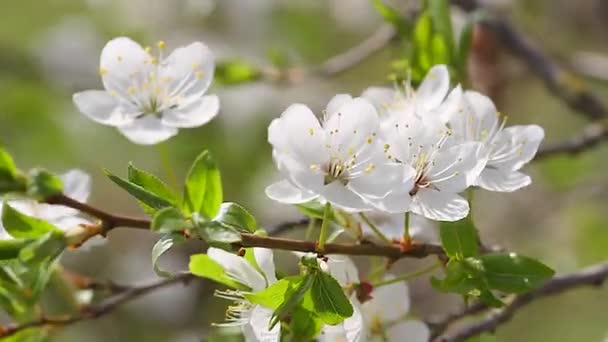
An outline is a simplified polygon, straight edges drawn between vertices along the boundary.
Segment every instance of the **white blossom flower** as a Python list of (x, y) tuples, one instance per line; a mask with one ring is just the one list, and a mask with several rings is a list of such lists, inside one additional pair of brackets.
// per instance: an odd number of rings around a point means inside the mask
[(100, 59), (100, 72), (105, 90), (89, 90), (74, 94), (73, 100), (79, 111), (96, 122), (115, 127), (130, 140), (139, 144), (156, 144), (177, 134), (179, 128), (191, 128), (201, 126), (215, 117), (219, 109), (219, 101), (217, 95), (204, 95), (212, 81), (214, 69), (214, 60), (212, 54), (204, 44), (197, 42), (178, 48), (166, 57), (163, 56), (164, 42), (158, 42), (159, 56), (153, 56), (148, 48), (143, 48), (137, 43), (127, 37), (119, 37), (108, 42), (102, 51)]
[(371, 87), (364, 91), (362, 96), (370, 100), (376, 107), (382, 122), (382, 128), (390, 128), (390, 119), (399, 116), (416, 115), (419, 117), (433, 117), (444, 123), (449, 119), (453, 112), (457, 111), (462, 94), (462, 90), (460, 84), (450, 91), (450, 79), (448, 70), (445, 65), (437, 65), (431, 68), (417, 90), (413, 90), (408, 80), (404, 85), (404, 90), (381, 87)]
[[(272, 342), (280, 340), (280, 325), (276, 325), (272, 330), (268, 330), (273, 310), (250, 302), (243, 296), (243, 292), (239, 290), (216, 291), (217, 296), (227, 299), (233, 300), (234, 304), (229, 307), (226, 314), (227, 322), (217, 325), (226, 327), (239, 326), (243, 333), (247, 342)], [(253, 248), (255, 260), (262, 272), (257, 269), (244, 258), (217, 248), (210, 247), (207, 252), (208, 256), (222, 266), (229, 278), (251, 289), (252, 292), (257, 292), (265, 289), (277, 281), (272, 250), (264, 248)]]
[[(90, 220), (81, 216), (78, 210), (60, 205), (53, 205), (42, 203), (29, 199), (12, 199), (7, 201), (9, 205), (23, 214), (45, 220), (61, 229), (66, 231), (81, 224), (91, 224)], [(91, 189), (91, 179), (89, 175), (82, 171), (77, 169), (73, 169), (60, 176), (63, 184), (63, 193), (68, 196), (80, 202), (86, 202), (89, 196)], [(4, 228), (0, 220), (0, 239), (13, 239)], [(2, 210), (2, 203), (0, 203), (0, 213)]]
[[(404, 214), (389, 214), (377, 211), (365, 214), (368, 220), (377, 227), (381, 233), (388, 238), (395, 241), (401, 241), (404, 233)], [(409, 232), (412, 239), (418, 242), (431, 243), (437, 243), (439, 239), (437, 232), (437, 223), (422, 216), (410, 213)], [(372, 229), (362, 220), (360, 222), (363, 236), (376, 240), (376, 236)]]
[(303, 203), (314, 199), (325, 200), (347, 211), (361, 211), (376, 208), (390, 212), (405, 212), (410, 204), (409, 199), (404, 197), (388, 201), (384, 200), (396, 186), (412, 184), (413, 171), (387, 157), (385, 153), (387, 147), (378, 133), (379, 125), (376, 110), (367, 100), (342, 94), (334, 97), (328, 104), (322, 124), (307, 106), (300, 104), (291, 105), (279, 118), (274, 120), (269, 127), (269, 141), (273, 147), (273, 156), (278, 168), (286, 179), (271, 185), (266, 189), (266, 193), (270, 198), (280, 202), (292, 204)]
[(505, 128), (506, 117), (501, 121), (498, 113), (492, 101), (488, 97), (473, 91), (466, 91), (463, 100), (462, 109), (451, 115), (449, 123), (454, 133), (454, 137), (464, 141), (477, 141), (483, 143), (488, 155), (488, 160), (487, 164), (474, 184), (491, 191), (509, 192), (517, 190), (530, 184), (530, 177), (518, 171), (534, 157), (544, 136), (544, 130), (536, 125), (522, 125)]
[(444, 124), (432, 117), (419, 117), (415, 115), (401, 115), (393, 118), (390, 123), (392, 132), (389, 138), (390, 146), (387, 153), (415, 170), (415, 174), (413, 186), (402, 188), (398, 191), (391, 192), (387, 197), (387, 201), (395, 198), (411, 196), (412, 202), (410, 211), (432, 220), (445, 221), (456, 221), (468, 216), (469, 208), (468, 201), (459, 195), (474, 182), (487, 162), (487, 158), (482, 144), (478, 142), (467, 142), (456, 144), (451, 132)]
[[(371, 292), (372, 299), (363, 303), (361, 308), (370, 341), (393, 341), (426, 342), (430, 340), (430, 332), (427, 326), (421, 321), (417, 320), (407, 319), (410, 307), (409, 291), (406, 282), (397, 282), (376, 288)], [(387, 275), (386, 279), (391, 279), (392, 277)]]

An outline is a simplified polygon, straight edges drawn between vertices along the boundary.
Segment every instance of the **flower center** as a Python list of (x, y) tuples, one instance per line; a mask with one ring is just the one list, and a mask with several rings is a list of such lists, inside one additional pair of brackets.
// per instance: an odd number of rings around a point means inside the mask
[(324, 164), (322, 168), (325, 173), (324, 181), (324, 185), (332, 184), (334, 181), (338, 181), (344, 185), (348, 185), (349, 177), (348, 166), (341, 160), (337, 158), (332, 158), (328, 163)]

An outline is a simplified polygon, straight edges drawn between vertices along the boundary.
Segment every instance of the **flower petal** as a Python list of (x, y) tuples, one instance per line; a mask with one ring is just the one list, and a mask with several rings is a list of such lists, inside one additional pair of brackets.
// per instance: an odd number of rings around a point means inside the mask
[(430, 189), (422, 189), (413, 197), (413, 201), (411, 211), (432, 220), (441, 221), (456, 221), (462, 219), (468, 215), (469, 209), (468, 201), (457, 194), (442, 192)]
[(382, 113), (386, 108), (390, 106), (392, 102), (396, 100), (398, 94), (394, 89), (386, 87), (370, 87), (363, 92), (361, 96), (365, 98), (371, 102), (375, 106), (379, 113)]
[(326, 107), (326, 112), (328, 116), (330, 116), (336, 113), (344, 105), (349, 102), (353, 99), (351, 95), (347, 94), (339, 94), (337, 95), (336, 95), (331, 99)]
[(379, 123), (376, 110), (370, 102), (362, 98), (356, 98), (341, 105), (339, 110), (329, 116), (324, 125), (327, 140), (333, 154), (340, 156), (345, 160), (350, 156), (357, 153), (367, 145), (375, 140), (379, 127)]
[(544, 138), (544, 131), (540, 126), (534, 125), (527, 125), (523, 126), (512, 126), (505, 129), (500, 133), (510, 137), (510, 146), (506, 149), (500, 149), (490, 155), (490, 160), (489, 164), (501, 168), (505, 168), (513, 170), (518, 170), (531, 160), (535, 156), (540, 144)]
[(365, 328), (360, 306), (361, 306), (353, 294), (350, 300), (353, 307), (353, 315), (342, 322), (344, 323), (334, 326), (326, 325), (323, 329), (322, 335), (319, 336), (319, 340), (323, 342), (335, 342), (337, 341), (354, 342), (366, 341), (364, 334)]
[(293, 104), (284, 111), (279, 119), (275, 119), (269, 128), (269, 141), (273, 147), (283, 153), (293, 155), (293, 158), (305, 164), (311, 165), (318, 164), (326, 159), (327, 153), (325, 146), (324, 148), (325, 133), (318, 120), (313, 113), (307, 106), (300, 104)]
[(60, 176), (63, 183), (63, 193), (68, 196), (78, 201), (82, 202), (86, 202), (90, 194), (91, 190), (91, 179), (90, 175), (83, 171), (78, 169), (72, 169)]
[(340, 255), (330, 255), (326, 263), (330, 274), (343, 286), (353, 285), (351, 284), (359, 283), (359, 275), (358, 270), (352, 260), (348, 257)]
[(463, 191), (475, 181), (485, 166), (487, 161), (487, 154), (483, 144), (476, 142), (468, 142), (450, 147), (438, 153), (433, 165), (427, 176), (433, 186), (443, 192), (459, 193)]
[(73, 101), (79, 111), (94, 121), (103, 124), (113, 126), (118, 126), (127, 124), (133, 121), (134, 114), (129, 115), (124, 113), (121, 109), (117, 100), (105, 91), (99, 90), (89, 90), (73, 94)]
[(332, 204), (350, 212), (355, 212), (373, 209), (371, 205), (364, 202), (365, 201), (338, 181), (335, 181), (323, 187), (321, 195)]
[(435, 109), (430, 113), (428, 115), (437, 117), (439, 121), (444, 124), (448, 123), (450, 119), (455, 115), (457, 115), (462, 106), (462, 100), (463, 92), (461, 86), (457, 85), (449, 94), (440, 106)]
[(484, 189), (489, 191), (506, 192), (511, 192), (522, 188), (531, 184), (531, 179), (529, 176), (517, 171), (511, 171), (509, 170), (486, 167), (477, 180), (476, 184)]
[(387, 329), (387, 335), (389, 341), (402, 341), (405, 337), (408, 342), (428, 342), (430, 339), (430, 331), (426, 324), (420, 321), (416, 320), (409, 320), (393, 325)]
[(174, 50), (163, 62), (160, 69), (161, 78), (169, 80), (168, 89), (170, 93), (186, 97), (191, 96), (198, 97), (204, 94), (208, 88), (213, 78), (214, 72), (214, 58), (211, 52), (207, 46), (200, 42), (195, 42), (185, 47), (181, 47)]
[(430, 69), (416, 92), (416, 103), (418, 108), (425, 112), (432, 110), (440, 105), (448, 93), (450, 80), (448, 70), (445, 65), (436, 65)]
[(118, 97), (126, 97), (128, 93), (128, 89), (132, 84), (132, 78), (136, 75), (146, 75), (153, 69), (152, 57), (136, 42), (126, 37), (118, 37), (108, 42), (103, 49), (100, 58), (100, 71), (105, 89), (111, 94), (115, 93)]
[(118, 127), (119, 131), (130, 140), (135, 143), (145, 145), (152, 145), (167, 140), (178, 133), (178, 128), (172, 127), (164, 126), (161, 120), (152, 115), (146, 115), (135, 120), (132, 123)]
[(273, 252), (271, 249), (263, 248), (257, 248), (257, 247), (253, 249), (255, 259), (258, 265), (264, 274), (266, 278), (268, 287), (269, 286), (277, 281), (276, 274), (275, 266), (273, 258)]
[(282, 180), (282, 181), (272, 184), (266, 188), (265, 193), (269, 198), (282, 203), (291, 204), (299, 204), (307, 202), (315, 199), (318, 195), (306, 190), (300, 189), (296, 187), (290, 182), (286, 180)]
[(229, 277), (238, 282), (251, 288), (255, 292), (259, 291), (266, 288), (266, 281), (262, 275), (248, 262), (243, 258), (218, 248), (210, 247), (207, 251), (208, 256), (222, 266), (222, 267), (227, 273)]
[(161, 119), (163, 124), (168, 126), (180, 128), (191, 128), (200, 126), (205, 124), (214, 118), (218, 114), (219, 108), (219, 98), (215, 95), (207, 95), (197, 99), (183, 106), (174, 109), (170, 109), (164, 112)]
[[(363, 306), (364, 317), (367, 319), (371, 319), (375, 318), (380, 320), (381, 322), (386, 323), (400, 319), (408, 313), (410, 308), (410, 303), (409, 290), (405, 281), (403, 281), (375, 288), (371, 293), (372, 299), (364, 303)], [(392, 274), (388, 274), (383, 278), (387, 280), (395, 278)]]
[(280, 339), (280, 324), (277, 324), (272, 330), (268, 330), (273, 311), (260, 305), (256, 305), (251, 312), (248, 324), (244, 325), (242, 329), (246, 342), (278, 342)]

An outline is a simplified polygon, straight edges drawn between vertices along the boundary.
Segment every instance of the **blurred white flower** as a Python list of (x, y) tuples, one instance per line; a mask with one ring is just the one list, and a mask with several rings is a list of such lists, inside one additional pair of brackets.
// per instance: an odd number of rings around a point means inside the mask
[[(53, 205), (42, 203), (29, 199), (12, 199), (7, 202), (9, 205), (23, 214), (45, 220), (63, 230), (66, 231), (75, 227), (81, 224), (92, 224), (90, 220), (81, 216), (78, 210), (60, 205)], [(77, 169), (73, 169), (60, 176), (63, 184), (63, 194), (81, 202), (86, 202), (89, 196), (91, 189), (91, 177), (83, 171)], [(0, 239), (13, 239), (4, 228), (0, 220)], [(0, 213), (2, 210), (2, 204), (0, 201)]]
[(323, 123), (319, 121), (307, 106), (300, 104), (291, 105), (278, 119), (273, 120), (268, 129), (269, 141), (273, 147), (273, 156), (278, 169), (286, 179), (271, 185), (266, 189), (266, 193), (271, 199), (290, 204), (302, 203), (318, 198), (348, 211), (361, 211), (375, 208), (390, 212), (405, 212), (410, 204), (409, 197), (394, 198), (389, 201), (384, 200), (393, 189), (413, 186), (413, 170), (387, 157), (385, 153), (387, 147), (378, 134), (379, 128), (378, 117), (375, 109), (367, 100), (343, 94), (334, 97), (327, 106)]
[(177, 134), (179, 128), (191, 128), (201, 126), (215, 117), (219, 109), (219, 98), (214, 95), (204, 95), (212, 81), (214, 69), (214, 60), (212, 54), (204, 44), (197, 42), (176, 49), (167, 57), (163, 57), (164, 42), (158, 42), (159, 56), (153, 56), (148, 48), (144, 49), (137, 43), (127, 37), (119, 37), (108, 42), (102, 51), (100, 61), (100, 72), (105, 90), (90, 90), (74, 94), (73, 99), (80, 112), (97, 122), (118, 128), (120, 132), (133, 142), (146, 145), (159, 143)]
[[(234, 304), (229, 307), (226, 316), (227, 322), (219, 324), (217, 326), (230, 327), (237, 326), (241, 328), (247, 342), (271, 342), (280, 340), (280, 325), (276, 325), (272, 330), (268, 330), (273, 310), (250, 302), (243, 296), (241, 290), (216, 291), (216, 296), (234, 301)], [(254, 257), (262, 273), (252, 265), (244, 258), (217, 248), (210, 247), (207, 252), (208, 256), (222, 266), (228, 277), (237, 282), (248, 287), (254, 292), (263, 290), (276, 282), (275, 268), (272, 250), (264, 248), (253, 248)]]
[(474, 91), (467, 91), (464, 96), (461, 109), (450, 116), (449, 124), (454, 133), (454, 137), (462, 142), (473, 141), (483, 143), (484, 149), (488, 155), (488, 162), (474, 184), (491, 191), (509, 192), (517, 190), (530, 184), (530, 177), (518, 171), (534, 157), (544, 136), (544, 130), (536, 125), (521, 125), (504, 128), (507, 119), (499, 120), (499, 114), (490, 98)]

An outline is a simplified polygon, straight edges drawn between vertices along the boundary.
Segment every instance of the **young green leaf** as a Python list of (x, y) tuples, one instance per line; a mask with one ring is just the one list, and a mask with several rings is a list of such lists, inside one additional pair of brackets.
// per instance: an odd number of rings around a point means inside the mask
[(315, 273), (310, 273), (302, 277), (298, 284), (293, 284), (286, 293), (285, 298), (282, 302), (275, 310), (270, 321), (269, 330), (270, 330), (278, 323), (285, 320), (292, 312), (296, 306), (300, 305), (303, 299), (309, 292), (315, 281), (316, 276)]
[(151, 223), (151, 229), (158, 232), (165, 233), (169, 233), (178, 231), (182, 231), (189, 228), (192, 228), (192, 224), (184, 218), (181, 212), (177, 209), (173, 207), (166, 207), (156, 212)]
[(109, 178), (116, 184), (125, 190), (134, 197), (145, 204), (155, 211), (167, 207), (171, 207), (172, 203), (168, 200), (163, 198), (139, 185), (114, 175), (106, 169), (103, 170)]
[(283, 278), (279, 280), (267, 288), (261, 291), (253, 293), (245, 293), (244, 296), (252, 303), (261, 305), (270, 309), (276, 310), (282, 303), (286, 302), (287, 298), (302, 281), (305, 277), (302, 275), (296, 275)]
[(2, 223), (7, 232), (14, 238), (31, 238), (35, 239), (50, 232), (56, 232), (63, 235), (63, 233), (60, 229), (45, 221), (29, 216), (23, 214), (12, 207), (5, 201), (3, 206), (2, 215)]
[(450, 58), (453, 54), (454, 48), (452, 26), (450, 11), (450, 5), (449, 0), (428, 0), (427, 3), (429, 13), (431, 17), (433, 29), (434, 32), (438, 33), (445, 45), (448, 59), (446, 64), (449, 64)]
[(143, 170), (137, 168), (131, 163), (129, 163), (128, 168), (128, 180), (133, 183), (142, 187), (146, 190), (166, 200), (176, 206), (178, 202), (178, 198), (172, 189), (164, 182), (154, 175)]
[(473, 20), (469, 20), (466, 24), (461, 33), (459, 39), (459, 43), (456, 51), (455, 58), (455, 66), (458, 71), (460, 78), (466, 77), (466, 70), (467, 62), (472, 43), (473, 29), (476, 23), (477, 22)]
[(479, 258), (483, 264), (484, 273), (490, 288), (510, 293), (519, 293), (528, 291), (535, 288), (553, 276), (555, 272), (549, 267), (534, 259), (512, 253), (507, 254), (498, 254), (484, 255)]
[(238, 59), (232, 59), (230, 60), (223, 60), (218, 62), (215, 71), (215, 80), (221, 84), (230, 85), (255, 81), (261, 77), (262, 73), (256, 66), (246, 61)]
[(162, 255), (172, 247), (177, 244), (181, 243), (185, 241), (185, 237), (180, 234), (169, 234), (160, 238), (153, 247), (152, 252), (152, 260), (153, 268), (157, 275), (161, 277), (169, 277), (173, 274), (160, 268), (160, 266), (158, 263), (160, 256)]
[(353, 308), (339, 283), (330, 275), (324, 272), (317, 272), (314, 277), (314, 282), (311, 289), (311, 294), (314, 305), (315, 311), (324, 323), (331, 325), (335, 325), (340, 323), (346, 318), (352, 316), (353, 312)]
[(305, 309), (301, 306), (296, 306), (292, 311), (289, 325), (291, 334), (295, 337), (293, 340), (304, 341), (313, 341), (320, 333), (324, 325), (323, 320), (315, 313)]
[(63, 190), (63, 183), (59, 177), (45, 170), (41, 169), (33, 169), (30, 173), (30, 182), (28, 183), (27, 192), (29, 196), (43, 200), (55, 195), (60, 194)]
[(63, 232), (59, 231), (50, 231), (41, 237), (26, 246), (19, 251), (19, 259), (24, 263), (29, 265), (33, 264), (37, 264), (47, 260), (53, 260), (59, 256), (65, 249), (67, 245)]
[(465, 258), (479, 255), (479, 244), (477, 231), (473, 223), (470, 214), (469, 216), (459, 221), (453, 222), (441, 222), (440, 227), (440, 236), (443, 247), (448, 257), (459, 260), (461, 260)]
[(377, 12), (381, 15), (385, 22), (392, 24), (397, 30), (401, 36), (406, 35), (411, 29), (411, 25), (409, 21), (396, 9), (392, 7), (387, 5), (381, 0), (371, 0), (372, 5), (373, 5)]
[(241, 235), (237, 230), (229, 226), (227, 226), (219, 222), (211, 221), (201, 222), (196, 224), (196, 231), (201, 238), (206, 241), (209, 245), (224, 249), (230, 249), (230, 244), (241, 242)]
[(204, 150), (196, 159), (191, 167), (186, 179), (185, 185), (183, 202), (184, 210), (189, 213), (199, 213), (208, 219), (214, 217), (218, 211), (222, 202), (223, 197), (220, 172), (211, 156), (209, 152)]
[(212, 259), (206, 254), (197, 254), (195, 255), (191, 255), (189, 265), (189, 269), (192, 274), (209, 279), (232, 288), (242, 290), (250, 290), (247, 286), (237, 282), (228, 277), (221, 265)]
[(0, 240), (0, 260), (7, 260), (17, 258), (19, 255), (20, 250), (32, 242), (32, 240), (28, 239), (12, 239), (8, 240)]
[(0, 147), (0, 178), (4, 177), (8, 177), (13, 179), (17, 173), (16, 167), (12, 157), (4, 148)]
[(225, 225), (229, 226), (241, 231), (255, 232), (258, 228), (255, 218), (243, 207), (236, 203), (226, 202), (221, 205), (218, 214), (213, 219), (213, 221), (220, 222)]

